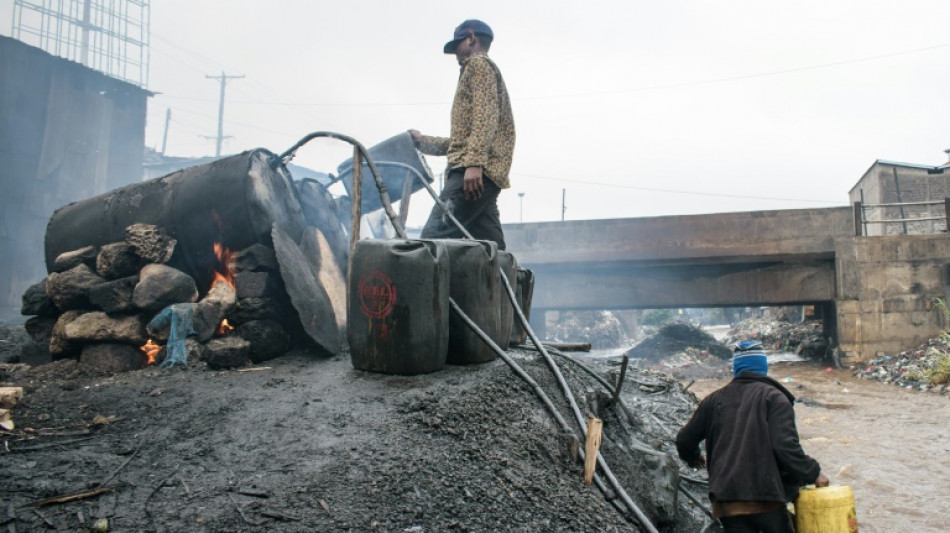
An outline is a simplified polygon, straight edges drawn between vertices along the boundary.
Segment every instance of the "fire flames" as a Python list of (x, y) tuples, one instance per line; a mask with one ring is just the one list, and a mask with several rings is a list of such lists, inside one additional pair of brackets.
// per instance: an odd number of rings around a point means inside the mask
[(152, 339), (148, 339), (145, 345), (141, 345), (140, 349), (147, 357), (147, 365), (155, 365), (155, 359), (161, 348), (161, 346), (153, 342)]
[(218, 335), (224, 335), (233, 330), (235, 328), (230, 325), (226, 318), (222, 320), (222, 321), (217, 330)]
[(218, 267), (214, 271), (214, 277), (211, 284), (212, 289), (218, 283), (222, 281), (227, 282), (233, 289), (235, 285), (232, 264), (232, 254), (231, 250), (220, 243), (214, 243), (214, 253), (218, 261)]
[[(218, 267), (214, 271), (214, 275), (211, 286), (212, 288), (220, 282), (224, 282), (230, 285), (234, 290), (236, 288), (232, 263), (232, 254), (231, 250), (220, 243), (214, 243), (214, 253), (218, 262)], [(217, 335), (225, 335), (234, 329), (225, 318), (221, 322), (217, 330)]]

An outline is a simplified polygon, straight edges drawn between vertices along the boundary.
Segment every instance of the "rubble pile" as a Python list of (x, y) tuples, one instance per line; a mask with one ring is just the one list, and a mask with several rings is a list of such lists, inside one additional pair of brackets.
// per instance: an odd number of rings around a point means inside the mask
[(764, 350), (772, 352), (791, 352), (812, 359), (827, 359), (831, 357), (832, 348), (829, 340), (822, 335), (822, 325), (820, 321), (808, 321), (801, 323), (794, 323), (758, 317), (753, 317), (740, 322), (729, 331), (723, 342), (727, 345), (744, 340), (757, 340), (763, 343)]
[(61, 254), (55, 259), (48, 277), (27, 289), (23, 296), (22, 314), (32, 316), (24, 326), (31, 339), (21, 350), (20, 361), (34, 365), (67, 358), (78, 358), (80, 364), (106, 372), (135, 370), (153, 363), (168, 363), (169, 350), (162, 346), (170, 341), (182, 351), (176, 363), (204, 360), (212, 368), (237, 367), (270, 359), (289, 350), (296, 320), (280, 275), (274, 250), (258, 243), (235, 253), (216, 245), (215, 254), (218, 260), (214, 280), (201, 299), (195, 278), (167, 264), (175, 251), (176, 241), (155, 225), (135, 224), (125, 229), (125, 240), (98, 247), (89, 246)]
[(865, 364), (860, 364), (852, 371), (856, 377), (890, 383), (906, 388), (932, 392), (945, 393), (950, 385), (947, 380), (950, 376), (950, 350), (947, 336), (940, 336), (929, 340), (913, 349), (904, 351), (894, 355), (883, 355)]
[(569, 311), (560, 313), (560, 318), (556, 324), (548, 329), (548, 334), (551, 339), (558, 342), (578, 342), (589, 343), (593, 349), (603, 349), (616, 348), (622, 346), (626, 340), (626, 335), (623, 327), (618, 318), (611, 311)]
[(656, 333), (638, 344), (626, 353), (635, 366), (668, 372), (678, 379), (723, 376), (729, 373), (728, 361), (732, 354), (731, 350), (700, 328), (686, 323), (675, 322), (662, 326)]

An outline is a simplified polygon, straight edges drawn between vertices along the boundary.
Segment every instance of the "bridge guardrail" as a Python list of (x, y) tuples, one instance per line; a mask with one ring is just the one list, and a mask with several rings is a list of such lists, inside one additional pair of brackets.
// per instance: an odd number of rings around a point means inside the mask
[[(950, 228), (950, 197), (940, 201), (905, 202), (874, 204), (857, 201), (853, 203), (855, 236), (868, 236), (868, 224), (883, 224), (902, 223), (903, 234), (908, 234), (908, 223), (935, 221), (943, 221), (947, 224), (946, 228)], [(907, 217), (904, 212), (904, 207), (934, 206), (943, 204), (945, 212), (940, 216), (929, 216), (931, 210), (927, 209), (927, 216), (915, 217)], [(875, 219), (869, 218), (868, 213), (877, 214), (882, 210), (888, 208), (900, 208), (900, 218), (883, 218)]]

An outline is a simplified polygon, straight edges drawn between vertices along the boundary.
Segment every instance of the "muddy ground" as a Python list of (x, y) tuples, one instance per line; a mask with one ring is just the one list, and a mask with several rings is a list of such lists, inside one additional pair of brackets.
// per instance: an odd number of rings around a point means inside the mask
[[(15, 431), (0, 433), (0, 526), (4, 531), (85, 530), (106, 518), (111, 531), (640, 531), (639, 526), (598, 491), (581, 483), (581, 466), (571, 455), (572, 440), (561, 432), (535, 395), (501, 360), (477, 366), (452, 366), (430, 375), (409, 377), (379, 375), (354, 371), (347, 357), (325, 359), (300, 351), (274, 360), (256, 371), (211, 371), (199, 365), (171, 369), (153, 368), (113, 375), (92, 375), (70, 359), (32, 368), (16, 365), (0, 365), (0, 384), (25, 387), (25, 399), (14, 409)], [(669, 451), (669, 434), (690, 414), (694, 400), (678, 383), (631, 371), (624, 394), (637, 411), (637, 443)], [(660, 493), (641, 461), (623, 452), (627, 437), (619, 433), (615, 415), (605, 408), (604, 454), (623, 484), (651, 517), (664, 515), (653, 501)], [(513, 352), (553, 399), (566, 419), (571, 415), (549, 372), (532, 352)], [(560, 361), (583, 407), (595, 411), (600, 385), (572, 364)], [(677, 522), (662, 526), (661, 531), (699, 531), (704, 515), (681, 497), (674, 508)], [(43, 500), (100, 488), (107, 489), (96, 496), (56, 503)]]

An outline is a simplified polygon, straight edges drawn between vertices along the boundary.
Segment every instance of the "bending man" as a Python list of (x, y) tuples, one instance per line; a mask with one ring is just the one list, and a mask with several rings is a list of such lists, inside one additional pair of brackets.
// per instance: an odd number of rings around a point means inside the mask
[[(805, 454), (800, 443), (793, 410), (794, 396), (778, 382), (767, 376), (767, 357), (756, 340), (737, 343), (733, 364), (734, 379), (727, 385), (704, 398), (691, 419), (676, 436), (678, 455), (691, 467), (707, 466), (709, 475), (709, 492), (714, 516), (719, 519), (727, 533), (790, 533), (794, 530), (785, 504), (796, 497), (800, 486), (813, 483), (819, 486), (828, 486), (829, 480), (821, 472), (817, 461)], [(705, 440), (706, 457), (699, 451), (699, 443)]]

